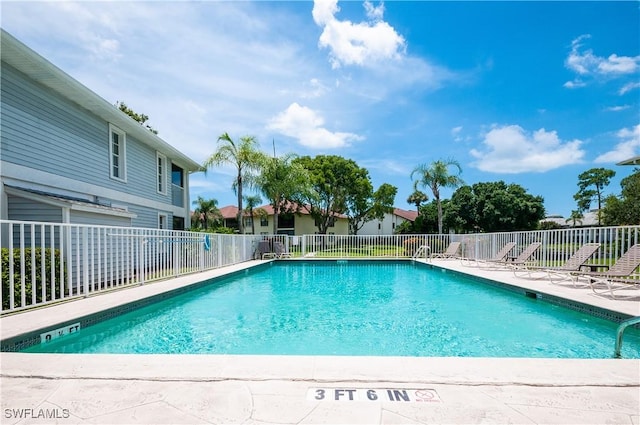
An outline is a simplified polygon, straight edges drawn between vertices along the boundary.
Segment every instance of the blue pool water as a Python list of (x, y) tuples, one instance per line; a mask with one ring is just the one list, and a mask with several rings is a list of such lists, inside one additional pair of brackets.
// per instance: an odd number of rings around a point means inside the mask
[[(334, 355), (574, 358), (610, 358), (613, 354), (617, 324), (517, 294), (448, 272), (409, 262), (301, 262), (279, 262), (227, 278), (216, 280), (199, 288), (83, 329), (79, 332), (24, 350), (29, 352), (112, 353)], [(622, 352), (624, 358), (640, 358), (640, 332), (636, 329), (627, 329)]]

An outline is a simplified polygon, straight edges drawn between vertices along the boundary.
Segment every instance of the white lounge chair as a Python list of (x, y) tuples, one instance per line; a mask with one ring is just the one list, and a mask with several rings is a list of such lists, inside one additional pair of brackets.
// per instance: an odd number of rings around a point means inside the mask
[(530, 279), (540, 279), (547, 278), (554, 284), (556, 279), (565, 281), (568, 272), (578, 272), (582, 270), (586, 263), (597, 251), (600, 247), (600, 243), (588, 243), (581, 246), (578, 250), (574, 252), (564, 264), (556, 267), (542, 267), (525, 264), (524, 266), (514, 269), (514, 275), (518, 277), (522, 277)]
[(275, 242), (274, 243), (274, 251), (276, 258), (291, 258), (291, 254), (289, 253), (287, 248), (285, 244), (281, 242), (277, 241)]
[(461, 247), (461, 242), (457, 241), (453, 241), (455, 242), (451, 242), (445, 251), (441, 253), (432, 253), (430, 258), (455, 259), (459, 258), (461, 257), (457, 254)]
[(272, 242), (268, 240), (258, 241), (258, 246), (256, 250), (256, 254), (257, 258), (264, 259), (272, 259), (277, 257), (277, 255), (272, 248)]
[(506, 261), (507, 256), (516, 245), (516, 242), (509, 242), (503, 246), (498, 252), (495, 256), (488, 259), (462, 259), (462, 264), (472, 266), (478, 266), (482, 263), (491, 263), (501, 261)]
[(640, 244), (636, 244), (632, 246), (611, 266), (602, 265), (597, 267), (608, 267), (608, 270), (603, 272), (570, 272), (569, 277), (573, 282), (575, 287), (576, 282), (582, 280), (586, 282), (596, 294), (600, 295), (609, 293), (612, 298), (616, 298), (614, 292), (623, 290), (636, 289), (640, 289), (640, 275), (634, 275), (634, 273), (640, 266)]
[(480, 267), (496, 270), (512, 270), (527, 267), (528, 263), (535, 252), (539, 249), (542, 244), (539, 242), (533, 242), (526, 247), (518, 256), (512, 259), (505, 256), (504, 260), (494, 261), (488, 261), (480, 263)]

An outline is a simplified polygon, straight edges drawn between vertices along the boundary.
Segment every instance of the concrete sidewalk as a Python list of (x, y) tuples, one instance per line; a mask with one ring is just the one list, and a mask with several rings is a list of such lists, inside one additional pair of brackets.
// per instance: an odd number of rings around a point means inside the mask
[(524, 424), (640, 424), (640, 364), (635, 360), (583, 360), (361, 357), (110, 355), (67, 355), (2, 353), (2, 423), (163, 424), (296, 424), (304, 423), (347, 424), (515, 423)]

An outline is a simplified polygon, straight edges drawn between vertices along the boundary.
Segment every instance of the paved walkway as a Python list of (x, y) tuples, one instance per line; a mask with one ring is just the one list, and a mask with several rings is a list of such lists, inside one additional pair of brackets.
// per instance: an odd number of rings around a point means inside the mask
[[(106, 424), (295, 424), (303, 423), (350, 424), (512, 423), (517, 424), (619, 424), (640, 425), (640, 360), (599, 360), (460, 358), (339, 357), (172, 355), (70, 355), (2, 353), (0, 357), (2, 413), (1, 424), (38, 424), (61, 423)], [(473, 271), (495, 280), (549, 292), (629, 314), (640, 315), (640, 301), (615, 301), (593, 295), (590, 290), (554, 286), (546, 282), (525, 281), (505, 272)], [(28, 328), (34, 329), (64, 312), (52, 308), (0, 319), (2, 338)], [(115, 302), (129, 291), (163, 290), (164, 282), (103, 296), (101, 303)], [(73, 309), (87, 310), (89, 304), (82, 300), (60, 306), (70, 315)], [(462, 266), (456, 261), (440, 261), (438, 265), (454, 269)], [(188, 284), (181, 280), (171, 284)]]

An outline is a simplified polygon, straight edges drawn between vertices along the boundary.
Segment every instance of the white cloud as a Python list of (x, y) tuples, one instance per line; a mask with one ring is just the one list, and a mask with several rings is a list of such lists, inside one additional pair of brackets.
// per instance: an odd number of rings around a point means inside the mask
[(626, 84), (618, 91), (619, 95), (623, 95), (630, 91), (635, 89), (640, 88), (640, 82), (632, 82), (627, 84)]
[(120, 59), (122, 55), (119, 51), (120, 44), (118, 40), (112, 39), (96, 39), (94, 43), (89, 46), (88, 47), (92, 53), (92, 56), (97, 60), (105, 60), (116, 61)]
[(582, 54), (580, 50), (582, 47), (582, 40), (590, 38), (590, 35), (582, 35), (572, 41), (572, 48), (570, 53), (566, 60), (566, 66), (579, 74), (588, 74), (590, 69), (597, 65), (597, 60), (590, 49)]
[(613, 150), (607, 152), (597, 157), (594, 161), (596, 163), (614, 163), (619, 162), (640, 154), (640, 123), (634, 127), (630, 128), (623, 128), (616, 133), (616, 137), (621, 141), (617, 143)]
[(314, 6), (312, 11), (312, 15), (314, 20), (316, 24), (320, 26), (325, 25), (334, 20), (334, 15), (340, 10), (337, 4), (337, 0), (318, 0), (314, 2)]
[(314, 149), (324, 149), (328, 148), (333, 149), (349, 146), (352, 141), (359, 141), (364, 139), (363, 137), (352, 133), (340, 132), (332, 132), (324, 128), (324, 118), (315, 111), (309, 108), (294, 102), (287, 109), (271, 119), (267, 127), (268, 129), (280, 132), (283, 135), (297, 139), (299, 144)]
[(578, 140), (564, 142), (560, 139), (555, 131), (547, 131), (543, 129), (528, 133), (518, 125), (508, 125), (510, 126), (495, 127), (485, 134), (482, 143), (485, 149), (481, 150), (473, 149), (469, 153), (478, 160), (472, 165), (483, 171), (502, 173), (544, 172), (570, 164), (580, 163), (585, 153), (581, 148), (582, 141)]
[(579, 79), (574, 79), (576, 80), (565, 82), (563, 86), (570, 89), (584, 87), (586, 86), (586, 83), (585, 83)]
[(606, 60), (599, 61), (598, 66), (598, 72), (605, 74), (613, 73), (624, 74), (635, 73), (640, 68), (640, 56), (632, 57), (620, 57), (615, 54), (611, 54)]
[(454, 140), (454, 141), (458, 142), (463, 140), (462, 135), (461, 137), (461, 132), (463, 128), (462, 126), (456, 126), (458, 127), (454, 127), (451, 131), (452, 136)]
[(608, 111), (616, 112), (625, 110), (630, 108), (632, 106), (628, 105), (617, 105), (619, 106), (614, 106), (606, 108), (605, 110)]
[(384, 9), (382, 5), (375, 7), (368, 1), (364, 4), (369, 22), (354, 23), (350, 21), (341, 21), (335, 18), (335, 14), (340, 10), (337, 4), (337, 0), (315, 0), (312, 14), (317, 25), (324, 28), (319, 40), (319, 47), (330, 49), (330, 60), (334, 69), (338, 68), (344, 65), (352, 65), (369, 66), (384, 60), (392, 60), (401, 58), (405, 52), (406, 42), (404, 38), (396, 32), (394, 28), (382, 20)]
[(627, 56), (619, 56), (614, 53), (605, 58), (600, 56), (595, 55), (591, 49), (584, 49), (583, 41), (591, 37), (587, 34), (580, 36), (573, 40), (571, 50), (565, 62), (566, 67), (583, 77), (565, 83), (563, 87), (570, 88), (574, 88), (586, 86), (585, 77), (602, 77), (613, 78), (638, 72), (640, 69), (640, 56), (631, 57)]
[(329, 88), (316, 78), (312, 78), (305, 86), (305, 90), (300, 94), (301, 98), (317, 98), (321, 97), (329, 91)]
[(370, 1), (366, 0), (364, 3), (364, 7), (368, 18), (373, 21), (381, 21), (383, 18), (385, 8), (383, 3), (376, 7)]
[(358, 160), (358, 164), (370, 170), (375, 170), (380, 171), (386, 175), (392, 175), (409, 176), (412, 168), (407, 164), (411, 164), (411, 158), (401, 162), (395, 159), (364, 159), (362, 160)]

